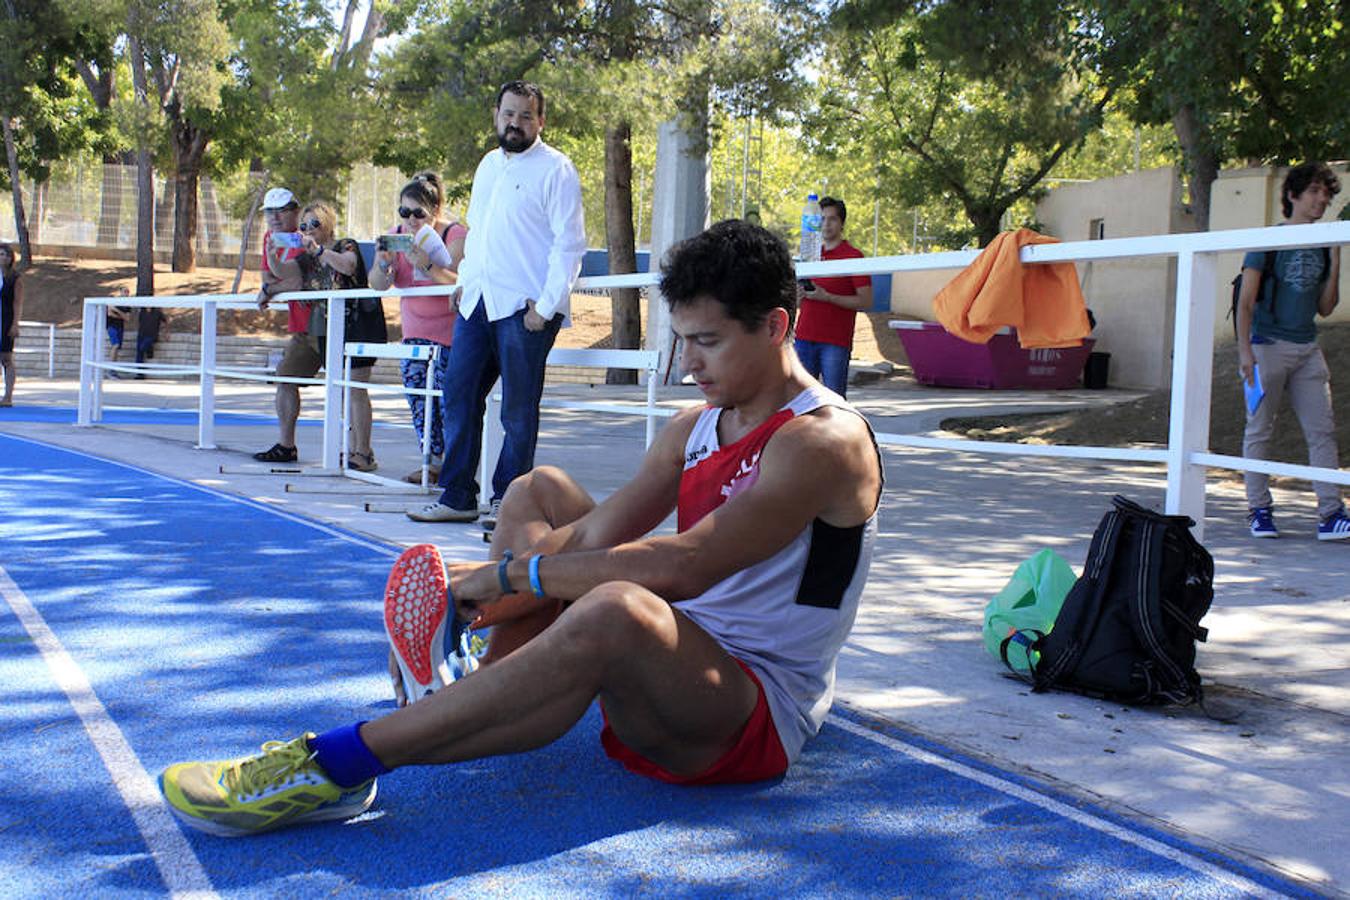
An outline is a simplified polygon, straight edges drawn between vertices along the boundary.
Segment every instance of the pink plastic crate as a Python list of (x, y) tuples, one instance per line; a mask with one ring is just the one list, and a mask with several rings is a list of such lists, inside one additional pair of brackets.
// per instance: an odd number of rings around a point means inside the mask
[(1014, 331), (1006, 329), (993, 336), (987, 344), (971, 343), (949, 334), (937, 323), (893, 321), (889, 324), (897, 333), (907, 354), (916, 380), (923, 384), (950, 387), (1063, 389), (1081, 386), (1082, 372), (1095, 341), (1089, 338), (1076, 348), (1025, 350), (1019, 346)]

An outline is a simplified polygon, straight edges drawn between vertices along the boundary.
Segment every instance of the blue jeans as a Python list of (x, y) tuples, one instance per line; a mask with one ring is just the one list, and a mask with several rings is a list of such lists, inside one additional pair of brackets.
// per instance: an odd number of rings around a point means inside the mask
[(438, 484), (444, 490), (439, 502), (456, 509), (476, 509), (479, 487), (476, 478), (479, 463), (487, 397), (499, 375), (502, 382), (501, 424), (505, 436), (493, 479), (493, 499), (500, 499), (513, 479), (533, 468), (539, 421), (539, 404), (543, 390), (546, 361), (561, 324), (561, 315), (554, 316), (540, 332), (529, 332), (524, 325), (524, 310), (490, 323), (482, 299), (469, 318), (458, 320), (449, 354), (442, 403), (445, 437), (445, 455)]
[(850, 348), (828, 343), (796, 339), (794, 345), (796, 353), (808, 373), (817, 378), (828, 388), (842, 396), (846, 396), (850, 353)]

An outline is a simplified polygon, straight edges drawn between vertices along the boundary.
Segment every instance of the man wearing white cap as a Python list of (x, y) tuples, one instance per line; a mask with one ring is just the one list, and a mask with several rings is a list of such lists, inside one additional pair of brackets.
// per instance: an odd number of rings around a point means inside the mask
[[(298, 230), (299, 204), (292, 191), (278, 186), (266, 192), (262, 206), (268, 229), (264, 234), (262, 252), (262, 284), (257, 301), (260, 309), (267, 309), (272, 295), (302, 288), (302, 273), (297, 260), (304, 251)], [(294, 462), (297, 458), (295, 431), (300, 409), (299, 386), (288, 383), (277, 383), (275, 404), (280, 430), (279, 441), (268, 450), (253, 454), (255, 459), (265, 462)], [(287, 327), (291, 337), (276, 374), (291, 377), (312, 377), (319, 369), (304, 338), (309, 324), (310, 305), (290, 300)]]

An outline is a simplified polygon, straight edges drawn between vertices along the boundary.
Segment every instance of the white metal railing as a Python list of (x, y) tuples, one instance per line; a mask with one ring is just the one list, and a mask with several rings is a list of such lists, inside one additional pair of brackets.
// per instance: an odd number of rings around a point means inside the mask
[[(215, 449), (215, 383), (217, 378), (273, 383), (280, 382), (323, 388), (323, 428), (321, 470), (339, 472), (344, 444), (344, 388), (353, 387), (370, 390), (373, 386), (344, 377), (345, 301), (378, 294), (382, 296), (444, 296), (453, 288), (444, 284), (418, 287), (378, 290), (363, 288), (329, 292), (319, 296), (312, 292), (285, 292), (271, 297), (274, 310), (282, 311), (290, 299), (327, 304), (327, 329), (323, 377), (311, 378), (281, 376), (254, 369), (216, 365), (216, 317), (219, 309), (256, 310), (256, 294), (91, 297), (84, 300), (77, 425), (88, 426), (102, 420), (103, 372), (118, 371), (172, 375), (195, 375), (200, 380), (197, 448)], [(191, 308), (201, 310), (200, 357), (197, 365), (107, 362), (102, 337), (109, 305), (129, 307)], [(555, 348), (549, 355), (549, 364), (619, 367), (646, 371), (649, 377), (646, 404), (600, 404), (549, 399), (548, 404), (647, 417), (647, 444), (655, 433), (655, 420), (672, 413), (655, 405), (655, 377), (659, 353), (643, 351), (585, 350)], [(500, 443), (500, 437), (485, 429), (485, 440)], [(401, 384), (388, 390), (409, 393)]]
[[(25, 321), (21, 320), (19, 324), (21, 328), (34, 328), (45, 329), (47, 333), (46, 351), (48, 370), (47, 377), (50, 379), (55, 377), (55, 341), (56, 325), (52, 323)], [(17, 354), (33, 354), (45, 352), (40, 349), (21, 345), (16, 342), (13, 352)]]
[[(1216, 301), (1218, 297), (1217, 253), (1350, 244), (1350, 222), (1327, 223), (1031, 245), (1020, 250), (1023, 264), (1074, 262), (1141, 257), (1174, 257), (1177, 261), (1169, 438), (1165, 450), (1076, 446), (1046, 446), (882, 433), (875, 435), (883, 445), (991, 454), (1166, 463), (1167, 471), (1165, 510), (1171, 514), (1183, 514), (1195, 519), (1197, 536), (1203, 537), (1206, 468), (1256, 472), (1349, 485), (1350, 472), (1208, 453)], [(980, 254), (978, 250), (800, 263), (796, 273), (801, 277), (895, 273), (964, 268)], [(650, 286), (658, 280), (653, 273), (587, 279), (589, 286), (606, 288)]]
[[(1203, 533), (1206, 469), (1211, 467), (1264, 473), (1350, 485), (1350, 472), (1219, 455), (1208, 452), (1218, 253), (1350, 244), (1350, 222), (1329, 223), (1033, 245), (1021, 249), (1023, 264), (1085, 261), (1139, 257), (1175, 257), (1177, 273), (1169, 436), (1166, 450), (1078, 446), (1048, 446), (877, 433), (882, 445), (992, 454), (1166, 463), (1166, 512), (1191, 516)], [(215, 309), (252, 307), (253, 294), (190, 297), (138, 298), (88, 298), (85, 303), (79, 424), (91, 424), (99, 407), (102, 370), (110, 365), (101, 360), (103, 314), (107, 305), (202, 306), (201, 435), (198, 446), (209, 447), (213, 408), (212, 389), (216, 374), (241, 375), (214, 366)], [(963, 268), (978, 256), (979, 250), (803, 263), (796, 268), (800, 277), (894, 273)], [(339, 310), (343, 297), (370, 296), (370, 289), (336, 292), (329, 297), (327, 373), (340, 370), (343, 318)], [(337, 386), (327, 378), (304, 382), (325, 385), (324, 468), (336, 467), (339, 444)], [(577, 290), (655, 286), (658, 272), (579, 278)], [(446, 286), (380, 291), (384, 295), (445, 294)], [(277, 296), (276, 300), (315, 298), (300, 292)], [(648, 429), (652, 430), (652, 386), (649, 378)]]

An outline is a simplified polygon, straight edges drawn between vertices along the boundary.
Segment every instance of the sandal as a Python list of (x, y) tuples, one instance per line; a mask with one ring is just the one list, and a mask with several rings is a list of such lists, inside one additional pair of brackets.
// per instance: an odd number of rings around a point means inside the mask
[(348, 456), (346, 460), (346, 467), (353, 470), (363, 472), (372, 472), (377, 470), (378, 464), (373, 456), (373, 452), (367, 453), (352, 451)]
[[(405, 475), (403, 480), (411, 484), (420, 485), (422, 481), (422, 472), (420, 468)], [(435, 485), (438, 481), (440, 471), (440, 467), (436, 465), (431, 465), (428, 469), (428, 484)]]
[(298, 458), (297, 447), (285, 447), (278, 442), (267, 450), (253, 454), (254, 459), (262, 462), (277, 463), (295, 462)]

